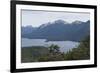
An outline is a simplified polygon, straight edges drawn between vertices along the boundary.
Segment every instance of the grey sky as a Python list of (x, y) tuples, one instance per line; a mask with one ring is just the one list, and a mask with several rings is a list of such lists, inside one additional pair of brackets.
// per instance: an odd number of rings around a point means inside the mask
[(22, 10), (22, 26), (27, 26), (32, 25), (33, 27), (37, 27), (41, 25), (42, 24), (55, 21), (55, 20), (59, 20), (60, 19), (70, 23), (76, 20), (82, 21), (85, 22), (90, 19), (90, 14), (88, 13), (83, 13), (79, 12), (81, 13), (69, 12), (60, 12), (46, 11), (33, 11), (29, 10), (31, 11), (26, 10)]

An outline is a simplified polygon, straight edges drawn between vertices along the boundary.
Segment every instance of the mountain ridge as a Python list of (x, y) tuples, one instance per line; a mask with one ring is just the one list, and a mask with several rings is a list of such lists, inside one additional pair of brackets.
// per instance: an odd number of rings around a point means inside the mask
[[(75, 21), (71, 23), (68, 23), (63, 20), (57, 20), (55, 21), (51, 23), (52, 22), (45, 23), (38, 27), (35, 27), (37, 28), (30, 26), (33, 28), (31, 29), (27, 29), (27, 26), (23, 28), (24, 27), (20, 27), (22, 28), (21, 32), (22, 30), (22, 38), (38, 39), (47, 39), (48, 41), (52, 41), (67, 40), (74, 41), (78, 41), (82, 40), (85, 36), (89, 35), (90, 31), (90, 21), (89, 20), (85, 22), (79, 21)], [(28, 32), (30, 33), (27, 33)]]

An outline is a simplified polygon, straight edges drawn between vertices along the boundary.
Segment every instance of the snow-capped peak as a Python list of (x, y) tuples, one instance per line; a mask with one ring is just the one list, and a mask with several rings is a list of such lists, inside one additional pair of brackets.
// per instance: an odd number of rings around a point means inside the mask
[(71, 23), (73, 24), (81, 24), (82, 22), (77, 20), (73, 22)]

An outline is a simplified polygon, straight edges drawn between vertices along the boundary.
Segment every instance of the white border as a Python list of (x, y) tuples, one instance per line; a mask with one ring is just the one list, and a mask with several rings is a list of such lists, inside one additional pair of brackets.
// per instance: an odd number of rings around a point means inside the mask
[[(53, 67), (57, 66), (55, 67), (60, 66), (66, 66), (81, 65), (85, 65), (94, 64), (94, 9), (90, 9), (78, 8), (62, 7), (57, 7), (43, 6), (28, 5), (16, 5), (16, 69), (31, 68), (47, 67)], [(90, 52), (90, 60), (82, 60), (78, 61), (80, 60), (76, 61), (64, 61), (50, 62), (37, 62), (33, 63), (35, 62), (31, 63), (21, 63), (21, 47), (20, 49), (21, 45), (21, 16), (20, 12), (21, 14), (21, 9), (37, 10), (47, 10), (51, 11), (49, 10), (54, 11), (66, 11), (81, 12), (86, 12), (90, 13), (90, 36), (91, 34), (90, 41), (91, 41), (90, 44), (90, 49), (91, 47)]]

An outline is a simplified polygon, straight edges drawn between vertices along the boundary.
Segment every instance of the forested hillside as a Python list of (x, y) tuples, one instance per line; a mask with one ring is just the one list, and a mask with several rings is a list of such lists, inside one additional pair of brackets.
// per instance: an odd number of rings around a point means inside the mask
[(81, 41), (79, 46), (77, 48), (73, 48), (73, 49), (65, 53), (60, 51), (59, 48), (59, 47), (60, 46), (56, 45), (53, 44), (48, 47), (42, 47), (44, 46), (38, 47), (39, 46), (35, 47), (28, 47), (22, 48), (22, 62), (38, 62), (53, 61), (57, 61), (72, 60), (85, 60), (90, 59), (90, 36), (88, 36), (83, 40)]
[(60, 20), (55, 20), (57, 21), (45, 23), (38, 27), (34, 27), (30, 26), (22, 27), (22, 31), (21, 35), (22, 33), (22, 38), (38, 39), (45, 39), (49, 41), (66, 41), (64, 40), (73, 41), (78, 41), (82, 40), (85, 36), (89, 35), (90, 31), (90, 21), (89, 20), (85, 22), (79, 21), (75, 21), (71, 23), (67, 23), (66, 21)]

